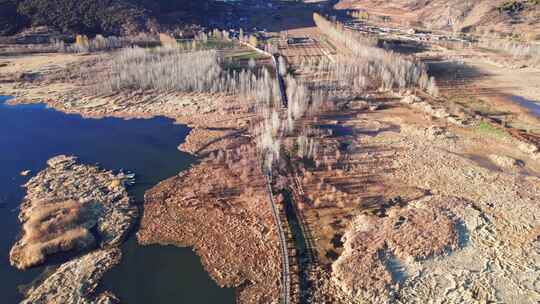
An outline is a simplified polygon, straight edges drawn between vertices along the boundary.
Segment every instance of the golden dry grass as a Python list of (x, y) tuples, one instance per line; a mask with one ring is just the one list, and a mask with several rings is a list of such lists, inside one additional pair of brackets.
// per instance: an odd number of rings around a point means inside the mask
[(92, 216), (92, 208), (91, 203), (83, 203), (72, 200), (62, 200), (58, 201), (44, 201), (35, 203), (22, 227), (23, 235), (21, 239), (13, 248), (11, 253), (15, 266), (19, 268), (26, 268), (40, 263), (44, 261), (46, 255), (52, 254), (58, 252), (86, 248), (95, 242), (95, 238), (88, 229), (95, 225), (97, 220), (97, 216)]

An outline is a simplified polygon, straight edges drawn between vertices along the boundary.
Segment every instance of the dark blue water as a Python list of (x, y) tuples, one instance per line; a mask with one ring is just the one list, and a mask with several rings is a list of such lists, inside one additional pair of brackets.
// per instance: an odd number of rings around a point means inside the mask
[[(19, 229), (17, 218), (19, 204), (24, 195), (22, 185), (37, 172), (43, 169), (47, 160), (53, 156), (60, 154), (77, 155), (83, 163), (99, 163), (103, 168), (115, 170), (125, 169), (136, 173), (136, 184), (128, 190), (138, 203), (142, 202), (144, 192), (160, 181), (174, 175), (190, 166), (195, 160), (191, 155), (178, 151), (177, 147), (189, 133), (189, 128), (179, 125), (173, 125), (171, 120), (164, 118), (124, 120), (115, 118), (95, 119), (84, 119), (78, 115), (68, 115), (46, 108), (42, 105), (25, 105), (11, 106), (3, 104), (7, 97), (0, 96), (0, 232), (0, 287), (1, 303), (16, 303), (22, 299), (16, 288), (22, 284), (28, 284), (42, 272), (43, 266), (22, 272), (10, 266), (8, 260), (9, 250), (16, 239)], [(105, 288), (111, 290), (127, 304), (169, 303), (234, 303), (234, 290), (220, 288), (212, 281), (204, 270), (198, 257), (188, 248), (180, 248), (169, 246), (138, 246), (133, 235), (123, 246), (123, 261), (104, 278)], [(22, 170), (32, 170), (28, 177), (19, 176)]]
[(540, 118), (540, 101), (534, 102), (536, 101), (530, 100), (529, 100), (520, 96), (513, 95), (509, 97), (512, 101), (520, 105), (525, 108), (532, 114), (535, 116)]

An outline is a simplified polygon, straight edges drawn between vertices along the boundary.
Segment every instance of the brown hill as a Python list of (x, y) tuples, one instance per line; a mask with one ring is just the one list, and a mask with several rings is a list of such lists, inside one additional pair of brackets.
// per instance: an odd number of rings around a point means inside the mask
[[(0, 0), (0, 35), (10, 35), (29, 27), (44, 26), (66, 33), (102, 34), (109, 35), (128, 35), (143, 31), (155, 30), (158, 23), (162, 21), (162, 16), (171, 12), (193, 12), (197, 13), (206, 7), (208, 0), (195, 1), (191, 0), (67, 0)], [(176, 24), (179, 20), (174, 20)]]
[(337, 8), (354, 9), (364, 9), (373, 14), (384, 15), (407, 22), (412, 26), (420, 26), (432, 29), (479, 33), (493, 33), (516, 36), (529, 40), (540, 40), (540, 0), (520, 0), (516, 1), (500, 0), (373, 0), (345, 0), (337, 4)]

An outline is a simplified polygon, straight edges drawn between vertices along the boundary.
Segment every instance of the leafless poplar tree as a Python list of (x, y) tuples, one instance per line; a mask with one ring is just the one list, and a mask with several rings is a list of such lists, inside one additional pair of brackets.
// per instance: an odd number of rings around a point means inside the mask
[(347, 30), (339, 23), (333, 23), (316, 13), (312, 16), (316, 24), (323, 33), (335, 40), (343, 44), (353, 52), (355, 56), (342, 57), (333, 64), (328, 62), (322, 62), (317, 68), (330, 72), (338, 84), (352, 86), (358, 89), (366, 88), (368, 84), (365, 79), (370, 79), (372, 85), (374, 84), (380, 88), (386, 90), (402, 90), (408, 88), (418, 87), (426, 91), (431, 94), (438, 94), (435, 81), (427, 75), (427, 69), (423, 63), (407, 59), (403, 56), (376, 47), (376, 40), (367, 38), (358, 33)]

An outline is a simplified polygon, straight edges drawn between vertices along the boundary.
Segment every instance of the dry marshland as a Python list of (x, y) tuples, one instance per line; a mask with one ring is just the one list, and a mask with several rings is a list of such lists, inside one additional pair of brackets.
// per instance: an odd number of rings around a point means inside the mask
[(230, 286), (239, 287), (238, 303), (273, 303), (279, 296), (279, 276), (280, 268), (279, 245), (267, 198), (266, 187), (256, 151), (250, 142), (241, 138), (228, 138), (208, 147), (204, 151), (211, 154), (198, 166), (160, 183), (145, 195), (145, 211), (142, 218), (141, 227), (137, 235), (139, 242), (143, 244), (170, 244), (193, 247), (202, 260), (203, 264), (213, 279), (221, 286)]
[[(531, 144), (509, 135), (501, 136), (497, 128), (480, 124), (471, 116), (471, 126), (467, 127), (439, 109), (439, 101), (425, 95), (401, 98), (393, 94), (377, 93), (372, 89), (380, 87), (371, 78), (342, 87), (364, 90), (364, 94), (343, 94), (319, 115), (301, 120), (304, 125), (323, 127), (323, 131), (308, 131), (319, 148), (314, 156), (306, 157), (302, 151), (295, 159), (288, 183), (291, 192), (298, 193), (294, 201), (305, 224), (304, 233), (313, 243), (318, 258), (309, 276), (311, 300), (324, 299), (337, 302), (364, 301), (375, 303), (420, 303), (426, 301), (460, 303), (476, 303), (486, 301), (533, 303), (539, 299), (540, 293), (534, 282), (539, 273), (533, 265), (538, 257), (538, 188), (538, 148), (516, 149)], [(340, 76), (329, 77), (315, 66), (325, 60), (321, 59), (297, 68), (306, 86), (316, 87), (318, 82), (327, 85)], [(288, 139), (281, 139), (294, 158), (295, 150), (304, 151), (298, 144), (287, 144)], [(331, 266), (330, 279), (318, 269), (319, 264)], [(474, 267), (475, 256), (483, 267)], [(306, 143), (306, 138), (299, 135), (299, 142)], [(529, 217), (523, 214), (523, 210), (531, 210)], [(519, 262), (510, 266), (515, 258)]]

